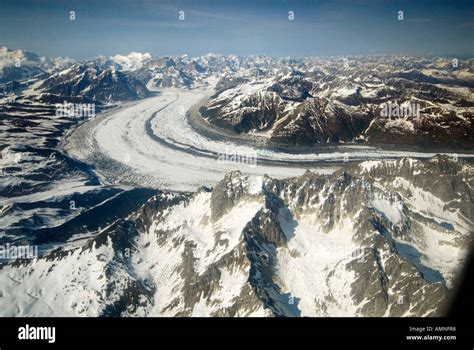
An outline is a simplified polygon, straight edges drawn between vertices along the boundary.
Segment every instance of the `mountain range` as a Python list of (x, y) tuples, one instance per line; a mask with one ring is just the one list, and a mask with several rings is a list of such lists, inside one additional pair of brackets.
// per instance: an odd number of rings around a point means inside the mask
[[(474, 238), (474, 167), (468, 153), (473, 147), (474, 78), (473, 60), (459, 60), (455, 67), (450, 59), (395, 55), (387, 56), (308, 58), (279, 58), (210, 54), (193, 58), (186, 56), (162, 57), (136, 52), (81, 61), (66, 58), (46, 59), (28, 51), (0, 48), (0, 254), (8, 247), (36, 247), (38, 255), (33, 258), (0, 258), (0, 316), (371, 316), (444, 316)], [(94, 150), (88, 158), (73, 157), (63, 145), (76, 128), (92, 125), (85, 134), (100, 132), (94, 125), (111, 123), (116, 117), (119, 127), (107, 129), (103, 138), (117, 149), (122, 139), (130, 150), (134, 145), (132, 124), (140, 128), (138, 157), (147, 152), (157, 157), (168, 154), (176, 169), (188, 165), (200, 179), (199, 162), (220, 172), (222, 166), (209, 152), (224, 146), (240, 147), (250, 140), (261, 140), (268, 164), (256, 157), (254, 166), (306, 166), (311, 169), (297, 176), (281, 177), (255, 174), (255, 169), (234, 164), (218, 182), (188, 191), (142, 185), (140, 176), (135, 184), (108, 179), (100, 169), (104, 163), (121, 175), (133, 161), (143, 168), (149, 164), (134, 159), (120, 160), (105, 156), (98, 139), (80, 138), (76, 155), (86, 148)], [(303, 150), (310, 155), (327, 144), (398, 149), (415, 148), (419, 155), (360, 161), (333, 161), (338, 166), (328, 169), (322, 161), (295, 165), (267, 151), (284, 149), (286, 158)], [(57, 103), (94, 104), (97, 115), (57, 115)], [(186, 113), (173, 105), (184, 89), (189, 95), (204, 90), (209, 94)], [(223, 138), (217, 141), (205, 134), (184, 134), (198, 131), (182, 127), (191, 118)], [(160, 135), (160, 111), (183, 123)], [(383, 115), (386, 104), (415, 107), (406, 115)], [(460, 151), (466, 154), (423, 156), (427, 150)], [(163, 162), (153, 171), (159, 174), (168, 163)], [(195, 154), (190, 166), (183, 155)], [(208, 143), (186, 143), (186, 138)], [(182, 130), (183, 138), (171, 138)], [(160, 155), (153, 153), (160, 144)]]
[(113, 214), (111, 208), (104, 212), (107, 202), (80, 213), (81, 217), (36, 237), (36, 242), (56, 248), (34, 260), (18, 260), (11, 264), (4, 264), (0, 272), (2, 303), (2, 315), (67, 316), (394, 316), (438, 316), (443, 314), (460, 265), (472, 242), (473, 207), (472, 203), (473, 169), (470, 165), (439, 156), (423, 162), (406, 158), (393, 161), (371, 161), (349, 166), (329, 176), (308, 172), (300, 177), (278, 180), (267, 177), (255, 177), (236, 172), (230, 173), (213, 188), (201, 188), (193, 193), (174, 194), (158, 191), (136, 209), (100, 228), (79, 229), (89, 212)]
[[(411, 57), (370, 57), (350, 60), (347, 65), (337, 59), (302, 60), (290, 67), (291, 71), (287, 73), (277, 70), (270, 71), (261, 78), (249, 77), (244, 74), (240, 76), (223, 77), (217, 86), (224, 86), (200, 109), (200, 113), (210, 124), (237, 134), (253, 134), (263, 137), (268, 144), (302, 146), (311, 146), (325, 144), (357, 143), (373, 145), (396, 145), (400, 147), (415, 147), (419, 149), (472, 149), (474, 142), (473, 118), (474, 104), (472, 89), (474, 85), (474, 65), (472, 60), (463, 62), (455, 68), (449, 66), (449, 59), (419, 59)], [(414, 105), (419, 110), (418, 114), (385, 116), (381, 113), (388, 103), (402, 107)]]

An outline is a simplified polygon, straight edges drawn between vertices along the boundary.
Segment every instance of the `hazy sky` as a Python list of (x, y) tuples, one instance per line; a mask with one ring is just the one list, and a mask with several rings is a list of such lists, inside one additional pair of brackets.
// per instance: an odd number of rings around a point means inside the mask
[[(180, 0), (174, 1), (140, 0), (0, 0), (0, 45), (16, 49), (25, 49), (47, 56), (68, 56), (81, 59), (104, 55), (123, 54), (133, 51), (148, 52), (158, 55), (176, 55), (185, 53), (195, 56), (211, 52), (242, 55), (261, 54), (272, 56), (313, 56), (400, 53), (474, 57), (474, 0), (421, 1), (413, 0), (335, 0), (331, 1), (263, 0)], [(68, 13), (73, 9), (76, 13), (76, 21), (70, 21)], [(288, 20), (288, 11), (294, 11), (296, 18), (292, 21)], [(403, 22), (397, 19), (399, 9), (405, 13)], [(185, 12), (185, 21), (178, 20), (178, 14), (181, 10)]]

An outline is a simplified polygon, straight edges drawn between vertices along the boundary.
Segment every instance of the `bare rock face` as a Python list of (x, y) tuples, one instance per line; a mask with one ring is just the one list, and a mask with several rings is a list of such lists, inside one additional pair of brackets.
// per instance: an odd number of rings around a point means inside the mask
[(350, 142), (359, 136), (369, 125), (373, 117), (372, 112), (368, 110), (357, 111), (353, 113), (349, 113), (345, 110), (333, 104), (327, 100), (313, 99), (302, 104), (293, 112), (293, 116), (286, 119), (275, 128), (270, 139), (272, 141), (278, 143), (290, 143), (296, 145), (310, 146), (316, 143), (323, 144), (330, 142), (336, 143), (341, 141), (346, 142)]
[(473, 238), (473, 165), (440, 156), (427, 160), (402, 159), (393, 161), (370, 161), (351, 165), (331, 175), (320, 175), (309, 171), (302, 176), (283, 180), (245, 175), (239, 172), (230, 173), (212, 189), (203, 188), (194, 193), (176, 194), (158, 192), (131, 214), (117, 220), (105, 228), (89, 233), (88, 238), (69, 243), (34, 260), (17, 261), (5, 264), (0, 268), (1, 315), (62, 316), (67, 315), (113, 316), (443, 316), (454, 283)]
[(214, 103), (208, 104), (200, 108), (200, 113), (206, 116), (209, 122), (219, 127), (239, 133), (245, 133), (254, 130), (264, 130), (271, 125), (284, 113), (284, 105), (282, 99), (274, 92), (265, 91), (263, 92), (257, 92), (244, 97), (239, 104), (239, 111), (223, 111), (220, 107), (225, 100), (224, 104), (234, 104), (239, 95), (234, 94), (225, 95)]

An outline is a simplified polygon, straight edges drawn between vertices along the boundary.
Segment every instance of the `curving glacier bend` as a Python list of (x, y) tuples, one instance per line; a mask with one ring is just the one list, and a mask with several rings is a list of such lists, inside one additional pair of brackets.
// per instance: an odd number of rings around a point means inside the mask
[[(180, 86), (192, 64), (179, 69), (181, 59), (127, 73), (91, 64), (76, 64), (42, 80), (21, 82), (28, 88), (5, 105), (1, 125), (0, 243), (39, 247), (38, 258), (0, 261), (0, 315), (6, 316), (443, 316), (473, 237), (474, 215), (472, 154), (443, 154), (389, 151), (369, 146), (337, 146), (333, 153), (321, 146), (319, 154), (304, 153), (294, 154), (267, 147), (256, 148), (235, 140), (213, 138), (193, 128), (186, 113), (213, 92), (212, 70), (196, 73), (191, 89), (165, 87), (171, 85)], [(139, 100), (89, 119), (54, 117), (53, 102), (62, 101), (64, 92), (75, 92), (70, 87), (83, 88), (70, 98), (85, 103), (89, 98), (110, 102)], [(299, 74), (277, 78), (275, 89), (292, 98), (303, 78)], [(222, 155), (256, 155), (256, 164), (218, 160)], [(243, 93), (236, 110), (232, 109), (229, 118), (237, 116), (251, 81), (231, 89)], [(349, 104), (353, 103), (352, 92), (336, 84), (331, 88)], [(420, 79), (408, 71), (395, 80), (407, 85), (406, 78)], [(471, 106), (461, 99), (457, 109), (465, 113)], [(159, 93), (153, 97), (143, 84), (150, 79), (148, 88)], [(470, 88), (466, 84), (462, 95), (469, 96)], [(422, 94), (432, 91), (414, 87)], [(260, 101), (252, 93), (250, 102)], [(221, 102), (215, 98), (209, 108)], [(434, 125), (438, 118), (427, 118)], [(2, 87), (6, 92), (15, 85)], [(281, 62), (285, 71), (289, 63)]]
[[(216, 140), (200, 134), (189, 123), (185, 112), (212, 93), (214, 81), (210, 79), (209, 84), (190, 90), (171, 88), (158, 89), (159, 95), (152, 97), (98, 117), (79, 126), (67, 139), (63, 146), (66, 152), (73, 157), (95, 165), (106, 182), (111, 183), (155, 187), (169, 190), (192, 191), (201, 186), (211, 186), (221, 179), (228, 171), (239, 170), (249, 174), (260, 175), (265, 174), (277, 178), (300, 175), (308, 169), (322, 173), (330, 173), (337, 169), (344, 160), (355, 161), (370, 159), (392, 159), (402, 157), (430, 158), (436, 154), (427, 152), (393, 151), (364, 146), (339, 146), (337, 151), (330, 152), (323, 147), (319, 153), (293, 154), (267, 148), (258, 148), (224, 139)], [(256, 164), (247, 164), (243, 162), (218, 162), (220, 154), (256, 157)], [(456, 157), (470, 157), (473, 155), (460, 153)]]

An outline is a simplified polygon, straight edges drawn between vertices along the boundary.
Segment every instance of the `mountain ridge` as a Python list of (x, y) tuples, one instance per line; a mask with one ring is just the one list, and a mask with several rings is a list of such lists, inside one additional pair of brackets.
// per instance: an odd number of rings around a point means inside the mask
[[(213, 189), (203, 188), (194, 193), (154, 195), (132, 215), (98, 231), (76, 248), (52, 253), (34, 261), (1, 266), (0, 275), (3, 294), (11, 299), (4, 314), (28, 312), (33, 315), (148, 316), (429, 316), (442, 315), (453, 283), (472, 239), (472, 197), (460, 196), (456, 190), (446, 192), (453, 182), (464, 183), (469, 194), (472, 183), (472, 166), (461, 161), (456, 163), (443, 155), (424, 161), (409, 159), (369, 162), (352, 165), (332, 175), (321, 175), (309, 172), (299, 177), (282, 180), (244, 175), (238, 171), (227, 174)], [(424, 177), (416, 172), (428, 169), (437, 174), (439, 183), (429, 192), (423, 187), (409, 187)], [(57, 274), (62, 275), (62, 284), (45, 292), (46, 281), (56, 279)], [(28, 300), (27, 289), (29, 294), (42, 296), (52, 309)], [(389, 176), (396, 168), (402, 180), (394, 181)], [(420, 208), (419, 198), (428, 199), (430, 204)], [(466, 204), (460, 206), (454, 204), (459, 199)], [(84, 279), (90, 272), (97, 277)], [(36, 278), (43, 275), (41, 285)]]

